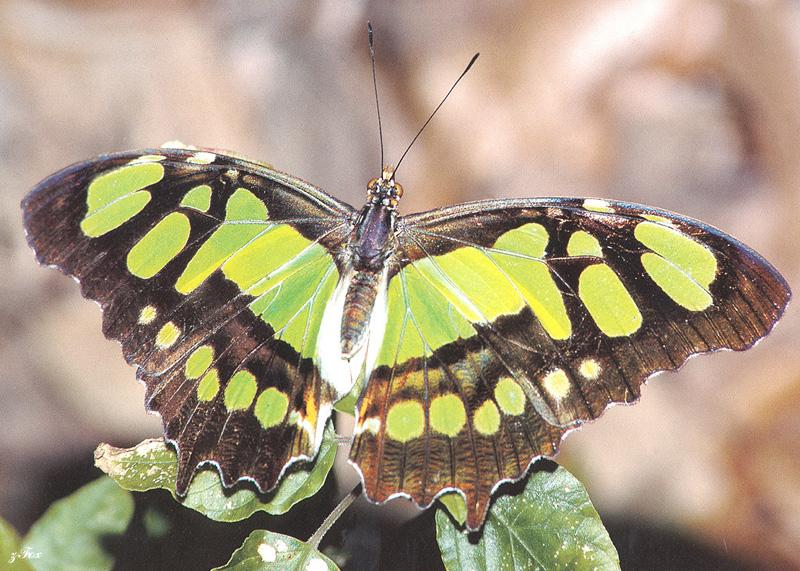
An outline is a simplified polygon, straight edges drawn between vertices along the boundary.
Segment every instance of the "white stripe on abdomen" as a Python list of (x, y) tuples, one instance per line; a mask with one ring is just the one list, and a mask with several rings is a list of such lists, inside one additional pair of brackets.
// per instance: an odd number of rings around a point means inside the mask
[(367, 326), (366, 341), (349, 359), (343, 358), (341, 336), (343, 312), (346, 294), (355, 272), (352, 269), (343, 274), (330, 301), (324, 311), (317, 341), (316, 356), (315, 362), (319, 368), (322, 377), (333, 389), (337, 399), (344, 397), (350, 392), (357, 381), (366, 382), (376, 361), (385, 332), (387, 317), (387, 278), (388, 270), (384, 269), (378, 284), (378, 291)]

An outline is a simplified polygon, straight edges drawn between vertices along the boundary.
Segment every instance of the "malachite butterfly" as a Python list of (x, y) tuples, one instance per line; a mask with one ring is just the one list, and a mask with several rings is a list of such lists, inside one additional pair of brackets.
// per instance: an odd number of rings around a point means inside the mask
[(199, 465), (214, 464), (228, 487), (248, 479), (262, 491), (272, 490), (290, 464), (314, 459), (334, 405), (356, 415), (350, 460), (363, 477), (367, 496), (377, 503), (404, 494), (424, 508), (445, 491), (457, 490), (466, 499), (469, 529), (479, 529), (497, 484), (522, 477), (533, 460), (554, 455), (564, 434), (601, 415), (610, 404), (638, 400), (642, 383), (656, 371), (678, 369), (690, 355), (722, 349), (746, 350), (771, 330), (791, 298), (787, 283), (765, 259), (735, 239), (694, 219), (650, 207), (600, 199), (540, 198), (477, 201), (404, 217), (395, 211), (402, 192), (390, 167), (368, 185), (368, 203), (359, 211), (305, 182), (263, 164), (211, 150), (164, 148), (105, 155), (64, 169), (41, 182), (22, 203), (28, 238), (41, 264), (54, 265), (80, 281), (83, 294), (103, 305), (105, 335), (118, 341), (146, 387), (146, 407), (162, 416), (165, 436), (179, 452), (178, 492), (184, 492)]

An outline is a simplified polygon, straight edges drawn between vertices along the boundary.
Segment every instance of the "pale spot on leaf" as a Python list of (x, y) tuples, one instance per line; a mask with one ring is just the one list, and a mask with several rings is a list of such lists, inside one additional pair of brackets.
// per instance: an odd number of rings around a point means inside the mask
[(266, 543), (262, 543), (258, 546), (257, 551), (262, 560), (266, 563), (271, 563), (276, 561), (276, 549), (272, 546)]
[(309, 561), (306, 567), (306, 571), (327, 571), (328, 567), (326, 563), (321, 559), (315, 558)]

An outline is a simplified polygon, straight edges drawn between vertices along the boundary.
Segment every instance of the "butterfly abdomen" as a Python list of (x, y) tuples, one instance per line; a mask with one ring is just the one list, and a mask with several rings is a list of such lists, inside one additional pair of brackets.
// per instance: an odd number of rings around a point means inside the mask
[(347, 358), (359, 350), (363, 342), (381, 282), (381, 273), (369, 270), (355, 271), (348, 288), (345, 298), (341, 327), (341, 344), (342, 356)]

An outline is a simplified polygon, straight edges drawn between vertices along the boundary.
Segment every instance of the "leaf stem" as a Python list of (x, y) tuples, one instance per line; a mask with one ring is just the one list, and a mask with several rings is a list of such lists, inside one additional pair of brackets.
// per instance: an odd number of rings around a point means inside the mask
[(339, 518), (362, 493), (362, 484), (360, 481), (340, 502), (325, 519), (322, 523), (309, 539), (307, 543), (317, 550), (322, 539)]

